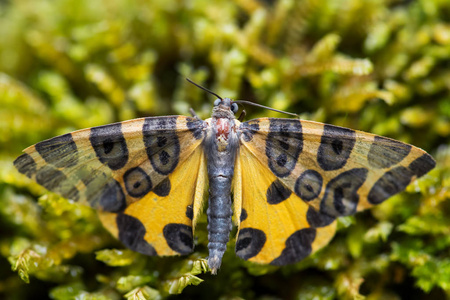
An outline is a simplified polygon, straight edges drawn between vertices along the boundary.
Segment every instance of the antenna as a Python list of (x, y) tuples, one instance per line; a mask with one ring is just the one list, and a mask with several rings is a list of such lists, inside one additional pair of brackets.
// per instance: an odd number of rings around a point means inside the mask
[(246, 104), (255, 106), (263, 108), (277, 112), (298, 117), (300, 116), (297, 114), (288, 112), (275, 109), (270, 107), (264, 106), (263, 105), (248, 101), (244, 100), (235, 100), (232, 102), (240, 104)]
[[(298, 117), (299, 117), (299, 115), (294, 113), (287, 112), (279, 110), (269, 107), (263, 105), (248, 101), (244, 100), (233, 100), (232, 102), (239, 104), (245, 104), (252, 105), (254, 106), (263, 108), (277, 112)], [(188, 78), (185, 79), (190, 83), (207, 92), (213, 95), (222, 100), (224, 99), (218, 95), (210, 90), (194, 82)]]
[(188, 78), (186, 78), (187, 81), (201, 89), (213, 95), (222, 100), (223, 100), (222, 97), (218, 96), (217, 94), (206, 88), (194, 82)]

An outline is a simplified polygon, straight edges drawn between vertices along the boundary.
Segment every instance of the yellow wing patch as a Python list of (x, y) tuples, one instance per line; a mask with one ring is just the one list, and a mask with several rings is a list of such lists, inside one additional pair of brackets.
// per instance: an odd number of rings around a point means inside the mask
[(189, 254), (193, 248), (193, 227), (202, 207), (205, 186), (206, 172), (206, 167), (202, 149), (199, 147), (160, 184), (160, 187), (147, 194), (141, 199), (131, 204), (122, 212), (117, 214), (104, 212), (99, 214), (103, 224), (106, 228), (129, 248), (138, 252), (149, 255), (170, 255)]
[(336, 223), (333, 219), (325, 226), (317, 228), (310, 226), (307, 215), (314, 209), (284, 186), (270, 170), (265, 166), (249, 151), (245, 147), (241, 147), (235, 171), (234, 200), (236, 216), (239, 224), (239, 230), (236, 245), (236, 254), (244, 259), (259, 263), (270, 263), (276, 265), (283, 265), (299, 261), (327, 244), (334, 235)]

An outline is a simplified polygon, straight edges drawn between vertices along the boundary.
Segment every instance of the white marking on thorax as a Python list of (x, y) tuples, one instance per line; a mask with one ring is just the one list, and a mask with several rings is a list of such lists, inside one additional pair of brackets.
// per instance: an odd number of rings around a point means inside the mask
[(220, 152), (225, 151), (228, 144), (229, 138), (229, 136), (231, 132), (234, 128), (230, 128), (230, 120), (226, 118), (218, 118), (215, 125), (216, 125), (216, 138), (218, 150)]

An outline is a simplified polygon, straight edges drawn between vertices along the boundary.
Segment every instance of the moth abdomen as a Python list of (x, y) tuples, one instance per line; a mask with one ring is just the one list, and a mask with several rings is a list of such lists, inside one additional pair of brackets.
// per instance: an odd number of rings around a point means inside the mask
[[(221, 265), (222, 259), (224, 253), (227, 248), (227, 244), (229, 240), (232, 225), (231, 224), (231, 198), (229, 201), (227, 212), (227, 216), (219, 216), (211, 213), (211, 209), (208, 209), (207, 213), (208, 215), (208, 247), (209, 253), (208, 264), (213, 274), (216, 274)], [(211, 198), (210, 200), (210, 206), (211, 208)]]
[(223, 255), (226, 250), (226, 246), (229, 240), (229, 235), (232, 228), (232, 215), (230, 189), (231, 189), (231, 177), (221, 176), (216, 176), (210, 177), (210, 194), (207, 213), (208, 221), (208, 244), (209, 254), (208, 263), (213, 274), (215, 274), (220, 266)]

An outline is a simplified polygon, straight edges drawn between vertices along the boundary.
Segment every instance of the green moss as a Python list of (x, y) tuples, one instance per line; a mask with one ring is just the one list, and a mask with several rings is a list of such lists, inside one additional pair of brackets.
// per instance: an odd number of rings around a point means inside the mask
[[(448, 66), (450, 62), (450, 3), (442, 0), (418, 1), (336, 0), (316, 1), (202, 0), (186, 1), (164, 0), (142, 1), (57, 0), (2, 1), (0, 6), (0, 253), (2, 261), (0, 271), (0, 297), (7, 299), (44, 298), (63, 299), (161, 299), (180, 292), (184, 298), (239, 298), (357, 299), (450, 298), (450, 95)], [(337, 235), (327, 247), (298, 264), (281, 268), (256, 265), (236, 258), (231, 242), (218, 276), (209, 276), (204, 259), (207, 255), (206, 218), (202, 217), (196, 229), (196, 252), (185, 258), (151, 258), (126, 250), (102, 228), (94, 211), (49, 193), (17, 172), (11, 163), (25, 147), (47, 138), (74, 130), (142, 116), (188, 114), (190, 106), (203, 118), (209, 117), (212, 101), (203, 92), (185, 81), (186, 76), (223, 96), (249, 100), (300, 114), (304, 118), (381, 134), (419, 146), (437, 159), (437, 168), (409, 186), (406, 191), (375, 208), (352, 217), (340, 218)], [(274, 112), (247, 107), (247, 119), (263, 116), (282, 117)]]

